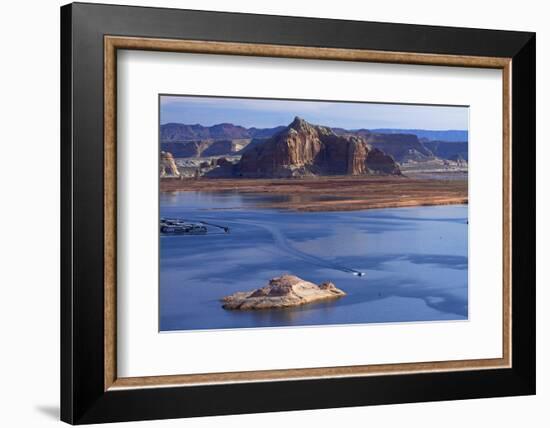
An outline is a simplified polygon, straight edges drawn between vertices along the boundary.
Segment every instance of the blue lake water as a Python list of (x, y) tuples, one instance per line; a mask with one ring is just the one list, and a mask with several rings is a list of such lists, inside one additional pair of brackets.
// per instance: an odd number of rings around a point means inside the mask
[[(182, 192), (160, 195), (160, 215), (166, 217), (179, 217), (230, 226), (230, 234), (212, 228), (206, 236), (160, 236), (160, 331), (185, 330), (397, 322), (464, 320), (468, 318), (468, 230), (466, 205), (403, 208), (340, 212), (305, 213), (261, 208), (256, 206), (273, 198), (261, 195), (226, 192)], [(316, 284), (330, 280), (348, 295), (337, 300), (287, 309), (252, 311), (230, 311), (222, 308), (220, 299), (237, 291), (246, 291), (264, 286), (269, 279), (285, 273), (293, 274)], [(363, 277), (351, 275), (350, 270), (365, 272)]]

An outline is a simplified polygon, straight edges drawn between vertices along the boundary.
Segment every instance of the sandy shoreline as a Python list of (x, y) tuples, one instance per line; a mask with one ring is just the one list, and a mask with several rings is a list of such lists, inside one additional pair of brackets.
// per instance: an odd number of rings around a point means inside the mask
[(242, 193), (252, 193), (284, 196), (279, 200), (260, 206), (265, 208), (286, 209), (300, 211), (349, 211), (370, 209), (435, 205), (468, 204), (468, 185), (466, 180), (444, 180), (397, 177), (351, 177), (326, 177), (291, 179), (179, 179), (160, 179), (160, 192), (200, 191), (207, 192), (231, 191)]

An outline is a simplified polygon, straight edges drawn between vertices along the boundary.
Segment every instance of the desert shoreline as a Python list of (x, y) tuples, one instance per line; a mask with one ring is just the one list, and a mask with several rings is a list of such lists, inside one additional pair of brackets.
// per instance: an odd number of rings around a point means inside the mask
[(282, 196), (280, 200), (259, 204), (259, 208), (283, 209), (295, 211), (313, 212), (334, 211), (352, 211), (372, 209), (443, 205), (468, 204), (468, 180), (447, 180), (384, 176), (325, 176), (317, 177), (278, 179), (255, 179), (239, 178), (225, 179), (201, 178), (195, 179), (161, 178), (160, 183), (160, 193), (183, 192), (231, 192)]

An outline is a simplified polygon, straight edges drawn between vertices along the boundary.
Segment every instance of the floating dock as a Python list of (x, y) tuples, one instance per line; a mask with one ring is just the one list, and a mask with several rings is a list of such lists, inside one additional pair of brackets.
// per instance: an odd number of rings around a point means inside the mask
[(160, 218), (160, 232), (164, 234), (191, 235), (204, 235), (208, 234), (208, 226), (218, 228), (222, 230), (226, 233), (230, 231), (229, 227), (215, 224), (209, 222), (190, 220), (178, 218)]

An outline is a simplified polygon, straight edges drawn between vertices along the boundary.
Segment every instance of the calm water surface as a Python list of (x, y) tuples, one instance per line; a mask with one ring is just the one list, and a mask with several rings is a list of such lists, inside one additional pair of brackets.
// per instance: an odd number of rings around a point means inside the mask
[[(260, 208), (256, 206), (274, 200), (266, 195), (201, 192), (161, 193), (160, 208), (161, 216), (205, 221), (231, 227), (229, 235), (213, 228), (204, 236), (160, 236), (160, 330), (217, 329), (363, 323), (463, 320), (468, 316), (467, 206), (439, 206), (340, 212), (303, 213)], [(290, 273), (317, 284), (329, 280), (348, 294), (339, 300), (288, 309), (256, 311), (229, 311), (222, 308), (220, 298), (238, 291), (251, 290), (265, 285), (269, 279), (284, 273)], [(363, 277), (353, 276), (349, 270), (365, 272)]]

